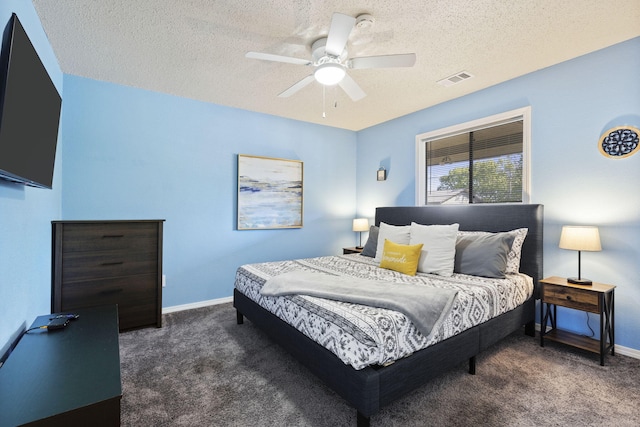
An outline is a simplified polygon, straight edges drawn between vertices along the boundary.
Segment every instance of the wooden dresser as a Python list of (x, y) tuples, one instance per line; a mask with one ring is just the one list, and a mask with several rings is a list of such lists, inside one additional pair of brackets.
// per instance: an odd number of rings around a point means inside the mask
[(161, 327), (162, 285), (162, 248), (163, 220), (134, 220), (130, 221), (52, 221), (52, 282), (51, 309), (52, 313), (69, 312), (81, 308), (113, 304), (118, 304), (119, 330), (151, 326)]

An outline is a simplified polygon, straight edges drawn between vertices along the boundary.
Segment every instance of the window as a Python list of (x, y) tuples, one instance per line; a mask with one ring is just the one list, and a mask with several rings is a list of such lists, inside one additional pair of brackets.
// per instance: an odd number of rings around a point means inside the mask
[(530, 107), (517, 110), (430, 132), (416, 136), (416, 205), (437, 204), (529, 202), (529, 151), (530, 129)]

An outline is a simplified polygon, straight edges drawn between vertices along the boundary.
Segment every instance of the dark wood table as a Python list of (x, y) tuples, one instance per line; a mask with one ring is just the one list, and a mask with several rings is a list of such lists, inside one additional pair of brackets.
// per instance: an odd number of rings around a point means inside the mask
[(351, 254), (362, 253), (363, 248), (361, 247), (346, 247), (344, 248), (343, 249), (343, 254)]
[[(38, 426), (120, 426), (120, 401), (122, 395), (120, 369), (117, 305), (75, 310), (79, 318), (71, 321), (65, 328), (53, 331), (42, 329), (31, 331), (23, 336), (0, 370), (0, 427), (21, 425)], [(53, 314), (36, 317), (32, 327), (46, 325)]]

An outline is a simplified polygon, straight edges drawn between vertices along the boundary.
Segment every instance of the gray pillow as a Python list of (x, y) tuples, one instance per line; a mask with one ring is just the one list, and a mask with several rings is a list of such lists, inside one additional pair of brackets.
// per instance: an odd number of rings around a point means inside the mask
[(515, 237), (514, 233), (494, 233), (490, 234), (459, 236), (456, 243), (456, 251), (454, 267), (454, 272), (470, 275), (493, 278), (504, 278), (507, 269), (508, 255)]
[(368, 239), (362, 250), (361, 255), (370, 257), (374, 258), (376, 254), (377, 246), (379, 231), (379, 227), (373, 225), (370, 227)]

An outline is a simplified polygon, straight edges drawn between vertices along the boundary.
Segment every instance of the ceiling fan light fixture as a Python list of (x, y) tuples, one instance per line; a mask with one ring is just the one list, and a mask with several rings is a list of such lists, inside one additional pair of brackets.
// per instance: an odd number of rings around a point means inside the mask
[(345, 76), (346, 72), (343, 66), (337, 63), (326, 63), (318, 66), (315, 71), (314, 74), (315, 79), (322, 85), (331, 86), (339, 83)]

